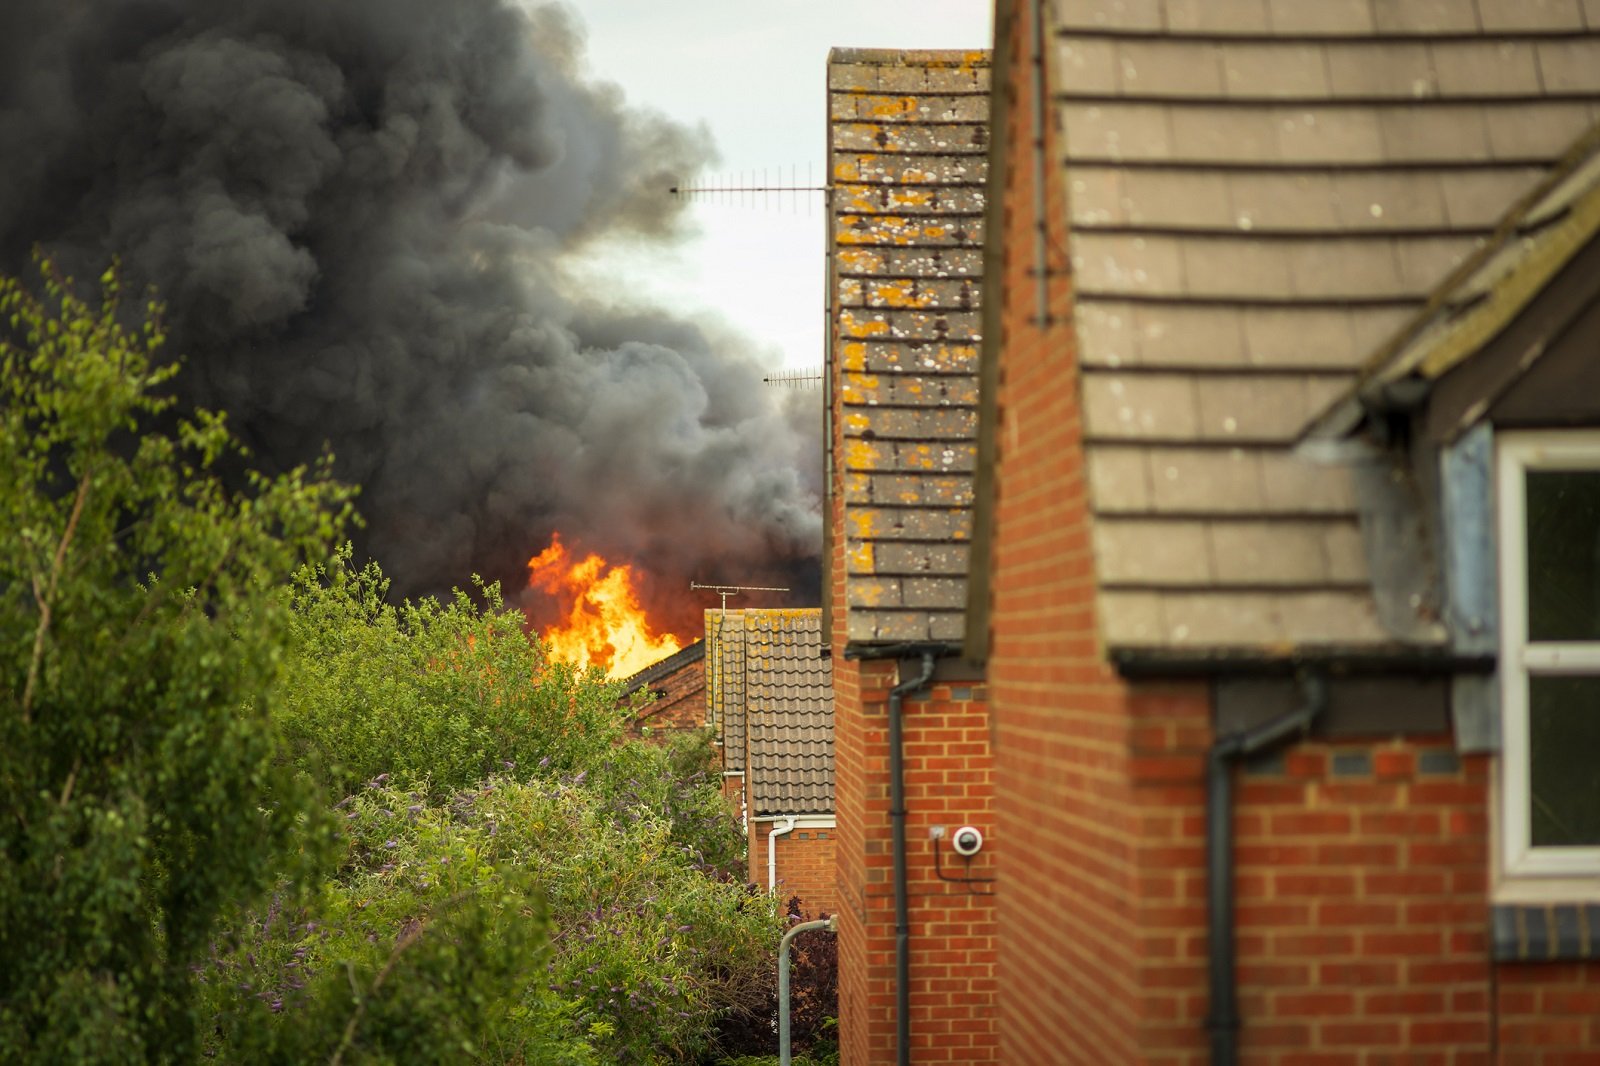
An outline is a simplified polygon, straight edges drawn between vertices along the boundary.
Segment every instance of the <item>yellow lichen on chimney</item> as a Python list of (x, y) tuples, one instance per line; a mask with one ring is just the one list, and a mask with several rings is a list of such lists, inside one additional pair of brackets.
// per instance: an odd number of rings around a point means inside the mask
[(866, 107), (868, 114), (873, 117), (892, 117), (912, 113), (918, 108), (918, 98), (910, 96), (868, 96), (861, 101)]
[(857, 438), (845, 441), (845, 469), (866, 470), (874, 468), (878, 457), (878, 450), (871, 442)]
[(894, 308), (921, 308), (936, 304), (936, 294), (926, 291), (920, 292), (914, 291), (912, 283), (904, 278), (877, 282), (872, 285), (869, 295), (869, 303)]
[(846, 549), (849, 571), (857, 573), (875, 573), (873, 550), (871, 542), (853, 542)]
[(870, 428), (870, 420), (865, 414), (857, 412), (846, 412), (843, 422), (846, 433), (860, 433)]
[(876, 398), (881, 385), (880, 376), (874, 374), (848, 373), (842, 378), (841, 398), (845, 404), (866, 404)]
[(880, 533), (877, 525), (875, 512), (865, 511), (858, 509), (849, 509), (846, 513), (846, 524), (853, 528), (849, 531), (849, 535), (857, 538), (870, 539), (878, 537)]
[(847, 371), (860, 371), (865, 369), (866, 361), (866, 343), (859, 341), (851, 341), (842, 344), (839, 349), (842, 368)]
[(841, 333), (849, 337), (867, 337), (878, 336), (889, 332), (889, 324), (881, 319), (867, 320), (860, 319), (854, 314), (847, 310), (840, 314), (840, 325)]
[(885, 262), (882, 253), (870, 249), (846, 248), (836, 252), (836, 261), (840, 271), (861, 274), (881, 273), (885, 268)]

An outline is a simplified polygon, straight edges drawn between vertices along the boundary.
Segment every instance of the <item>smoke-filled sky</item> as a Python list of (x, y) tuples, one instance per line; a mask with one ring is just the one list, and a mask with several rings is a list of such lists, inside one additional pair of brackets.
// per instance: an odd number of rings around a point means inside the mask
[[(891, 48), (986, 48), (991, 43), (990, 0), (596, 0), (568, 0), (582, 18), (591, 69), (622, 86), (628, 95), (689, 124), (707, 124), (720, 154), (707, 179), (718, 185), (797, 176), (801, 185), (825, 181), (826, 56), (832, 46)], [(714, 307), (792, 368), (814, 370), (822, 361), (824, 280), (820, 250), (824, 232), (820, 197), (750, 197), (744, 204), (710, 201), (691, 205), (692, 238), (644, 257), (622, 241), (599, 257), (603, 271), (627, 270), (640, 286), (678, 305)]]
[(84, 272), (119, 254), (132, 281), (155, 283), (168, 303), (173, 347), (188, 359), (183, 388), (194, 401), (223, 409), (263, 462), (284, 467), (333, 446), (342, 476), (363, 485), (364, 541), (404, 592), (442, 591), (477, 572), (519, 588), (527, 561), (559, 529), (575, 544), (633, 560), (655, 576), (657, 595), (732, 573), (751, 584), (813, 583), (819, 538), (820, 419), (815, 396), (763, 387), (762, 343), (675, 307), (654, 308), (580, 263), (597, 246), (650, 248), (682, 234), (681, 206), (661, 191), (709, 166), (715, 151), (705, 130), (666, 119), (590, 73), (572, 11), (483, 0), (4, 0), (0, 23), (0, 271), (23, 272), (33, 244)]

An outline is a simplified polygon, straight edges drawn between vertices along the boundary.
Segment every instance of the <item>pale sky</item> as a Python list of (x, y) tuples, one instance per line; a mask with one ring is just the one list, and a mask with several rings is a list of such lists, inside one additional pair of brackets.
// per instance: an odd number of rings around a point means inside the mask
[[(630, 102), (654, 108), (682, 122), (708, 126), (723, 157), (709, 175), (743, 183), (766, 175), (787, 185), (792, 167), (803, 185), (825, 182), (826, 57), (833, 46), (896, 48), (989, 48), (991, 0), (563, 0), (587, 27), (589, 64), (593, 76), (620, 84)], [(824, 217), (820, 195), (812, 194), (811, 211), (798, 195), (766, 208), (699, 203), (691, 211), (700, 236), (677, 250), (613, 249), (602, 269), (628, 274), (634, 290), (688, 312), (718, 311), (788, 368), (816, 369), (822, 362)]]

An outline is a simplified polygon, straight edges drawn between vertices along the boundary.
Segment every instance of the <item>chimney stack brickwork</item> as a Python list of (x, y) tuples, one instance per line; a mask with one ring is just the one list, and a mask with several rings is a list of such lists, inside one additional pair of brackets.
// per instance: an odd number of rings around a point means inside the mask
[[(894, 662), (846, 659), (845, 648), (922, 641), (960, 642), (964, 634), (974, 469), (989, 67), (986, 52), (834, 51), (829, 64), (833, 338), (830, 390), (833, 432), (832, 556), (829, 561), (834, 657), (841, 1057), (846, 1066), (874, 1066), (896, 1061), (895, 915), (887, 733), (888, 692), (898, 679)], [(993, 825), (994, 785), (986, 689), (980, 680), (959, 679), (941, 670), (929, 688), (905, 701), (903, 712), (910, 938), (910, 1059), (917, 1064), (997, 1062), (993, 883), (941, 881), (935, 873), (932, 828), (977, 825), (987, 837), (983, 851), (968, 864), (939, 844), (946, 877), (991, 878), (1004, 841)]]

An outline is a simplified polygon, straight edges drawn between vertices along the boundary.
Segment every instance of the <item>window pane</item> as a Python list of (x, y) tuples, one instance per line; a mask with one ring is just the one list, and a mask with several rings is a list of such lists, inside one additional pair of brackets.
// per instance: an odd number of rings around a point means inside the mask
[(1530, 678), (1530, 722), (1531, 838), (1534, 846), (1600, 846), (1600, 677), (1543, 677)]
[(1536, 471), (1527, 472), (1528, 632), (1530, 640), (1600, 640), (1600, 471)]

